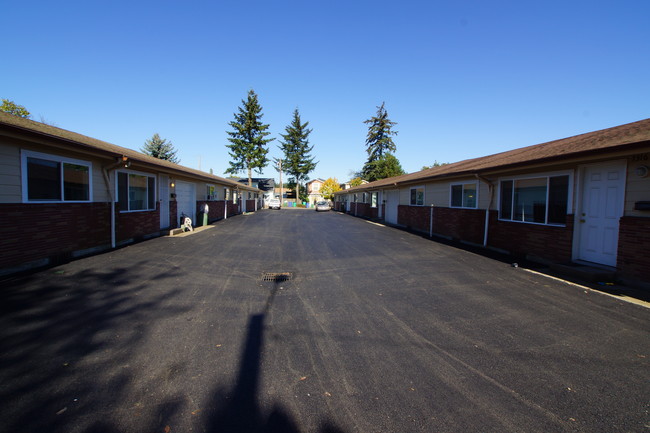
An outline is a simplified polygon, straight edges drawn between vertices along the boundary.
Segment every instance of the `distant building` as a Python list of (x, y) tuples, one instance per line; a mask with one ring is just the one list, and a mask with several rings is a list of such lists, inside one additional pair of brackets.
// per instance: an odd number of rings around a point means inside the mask
[[(252, 184), (253, 188), (257, 188), (263, 192), (263, 206), (267, 208), (268, 202), (274, 196), (275, 184), (275, 180), (272, 178), (252, 178)], [(237, 178), (236, 180), (240, 183), (248, 185), (248, 178)]]

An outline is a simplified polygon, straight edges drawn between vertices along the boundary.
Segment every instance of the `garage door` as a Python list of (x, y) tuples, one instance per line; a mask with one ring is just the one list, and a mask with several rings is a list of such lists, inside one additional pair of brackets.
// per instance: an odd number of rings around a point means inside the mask
[(193, 225), (196, 225), (196, 217), (195, 213), (196, 207), (196, 202), (195, 185), (188, 182), (176, 181), (176, 188), (177, 214), (179, 219), (182, 214), (190, 217), (192, 219)]

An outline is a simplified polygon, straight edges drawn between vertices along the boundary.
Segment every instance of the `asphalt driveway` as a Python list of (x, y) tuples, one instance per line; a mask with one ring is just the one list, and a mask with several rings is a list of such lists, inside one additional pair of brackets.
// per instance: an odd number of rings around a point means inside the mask
[(353, 432), (650, 432), (650, 309), (530, 273), (498, 261), (338, 213), (281, 210), (231, 218), (190, 237), (160, 238), (30, 275), (0, 281), (0, 426), (8, 432)]

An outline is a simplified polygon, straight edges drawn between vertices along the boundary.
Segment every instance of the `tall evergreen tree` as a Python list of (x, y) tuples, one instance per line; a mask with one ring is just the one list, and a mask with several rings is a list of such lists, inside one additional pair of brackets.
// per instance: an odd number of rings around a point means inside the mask
[[(377, 107), (377, 115), (363, 122), (369, 125), (367, 134), (366, 143), (368, 158), (361, 171), (364, 179), (371, 181), (391, 176), (383, 176), (388, 172), (397, 172), (402, 170), (398, 160), (390, 153), (396, 151), (396, 146), (391, 137), (398, 134), (391, 129), (398, 123), (389, 120), (384, 101), (381, 106)], [(394, 160), (390, 158), (386, 160), (386, 155), (390, 155)], [(397, 160), (397, 166), (394, 164)]]
[(175, 163), (179, 163), (180, 159), (176, 155), (177, 151), (171, 142), (161, 138), (158, 133), (154, 133), (151, 139), (146, 140), (143, 147), (141, 148), (141, 152), (159, 159), (166, 160)]
[(384, 101), (382, 105), (378, 107), (377, 115), (363, 122), (369, 125), (366, 142), (368, 157), (368, 162), (372, 162), (379, 159), (387, 152), (396, 152), (396, 146), (393, 141), (392, 136), (397, 135), (397, 131), (391, 130), (397, 123), (389, 120)]
[(314, 160), (310, 153), (314, 146), (309, 146), (309, 141), (308, 137), (312, 130), (307, 128), (309, 122), (302, 123), (298, 109), (294, 109), (293, 118), (290, 125), (285, 128), (286, 134), (280, 134), (283, 140), (280, 143), (280, 148), (284, 154), (282, 165), (283, 171), (294, 179), (296, 187), (296, 197), (300, 199), (300, 184), (305, 181), (309, 180), (308, 174), (315, 169), (317, 164)]
[(227, 131), (228, 139), (232, 144), (225, 146), (230, 149), (229, 154), (232, 159), (229, 167), (224, 173), (229, 174), (236, 174), (247, 169), (248, 179), (248, 185), (252, 187), (252, 172), (254, 168), (259, 174), (268, 163), (267, 153), (268, 151), (267, 144), (275, 138), (265, 139), (271, 133), (267, 131), (270, 125), (262, 123), (262, 108), (254, 91), (250, 90), (246, 101), (242, 100), (243, 106), (238, 108), (238, 113), (234, 113), (234, 120), (228, 123), (234, 131)]

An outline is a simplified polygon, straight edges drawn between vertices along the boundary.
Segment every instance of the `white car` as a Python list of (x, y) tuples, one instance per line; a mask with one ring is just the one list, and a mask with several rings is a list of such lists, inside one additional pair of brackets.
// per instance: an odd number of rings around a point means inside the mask
[(279, 199), (277, 198), (271, 198), (268, 203), (269, 209), (281, 209), (281, 203)]
[(326, 201), (320, 201), (316, 203), (315, 209), (317, 212), (322, 211), (328, 211), (330, 210), (330, 206), (328, 202)]

